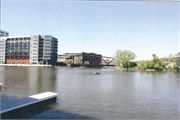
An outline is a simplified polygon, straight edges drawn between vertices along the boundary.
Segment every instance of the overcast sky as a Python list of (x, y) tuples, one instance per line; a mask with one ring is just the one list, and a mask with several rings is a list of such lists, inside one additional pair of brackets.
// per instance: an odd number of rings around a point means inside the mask
[(93, 52), (105, 56), (113, 57), (117, 49), (126, 50), (132, 50), (137, 56), (136, 60), (143, 60), (152, 59), (152, 54), (155, 54), (160, 57), (166, 57), (172, 54), (176, 54), (180, 51), (179, 47), (180, 35), (180, 2), (144, 1), (71, 1), (49, 0), (1, 0), (1, 29), (10, 32), (10, 36), (32, 35), (36, 34), (47, 35), (52, 35), (58, 39), (58, 54), (67, 53)]

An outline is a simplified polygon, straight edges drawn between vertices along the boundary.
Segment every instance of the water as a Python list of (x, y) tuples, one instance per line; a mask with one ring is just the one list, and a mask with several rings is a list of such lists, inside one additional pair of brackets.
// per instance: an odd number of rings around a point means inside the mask
[[(21, 98), (31, 95), (48, 91), (56, 92), (59, 93), (58, 99), (57, 103), (53, 104), (49, 106), (45, 110), (38, 113), (28, 118), (35, 119), (83, 119), (87, 118), (96, 119), (134, 119), (141, 120), (148, 119), (169, 120), (169, 119), (173, 120), (180, 119), (180, 74), (175, 72), (135, 72), (119, 71), (107, 69), (91, 69), (69, 68), (63, 68), (59, 67), (55, 68), (51, 67), (0, 67), (0, 82), (4, 83), (4, 87), (1, 93), (1, 101), (5, 100)], [(96, 71), (101, 73), (100, 75), (86, 74), (87, 71), (95, 72)]]

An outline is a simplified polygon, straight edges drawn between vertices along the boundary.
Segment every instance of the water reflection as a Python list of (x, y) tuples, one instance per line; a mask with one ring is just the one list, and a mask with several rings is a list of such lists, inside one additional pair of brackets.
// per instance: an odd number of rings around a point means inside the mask
[(55, 88), (56, 80), (56, 70), (55, 68), (41, 67), (29, 67), (29, 89), (32, 89), (30, 90), (30, 94), (32, 94), (39, 93), (49, 91), (53, 91), (55, 90), (54, 86)]
[[(27, 96), (43, 92), (50, 91), (54, 91), (55, 87), (56, 77), (56, 70), (55, 68), (37, 67), (4, 67), (4, 74), (2, 74), (0, 81), (3, 82), (4, 85), (3, 94), (6, 95), (17, 98), (27, 97)], [(1, 70), (3, 67), (1, 68), (0, 66)]]

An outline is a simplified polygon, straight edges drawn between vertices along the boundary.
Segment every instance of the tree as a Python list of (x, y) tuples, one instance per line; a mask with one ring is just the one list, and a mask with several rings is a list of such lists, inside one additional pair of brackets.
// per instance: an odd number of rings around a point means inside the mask
[(122, 62), (121, 57), (121, 53), (122, 51), (121, 50), (117, 50), (116, 53), (116, 54), (113, 61), (114, 61), (115, 64), (120, 66), (121, 64), (121, 60)]
[(119, 67), (122, 62), (123, 67), (128, 69), (130, 66), (130, 61), (135, 59), (136, 55), (131, 51), (127, 50), (121, 51), (122, 50), (118, 50), (116, 51), (115, 60), (117, 64), (118, 62)]
[(164, 70), (166, 65), (163, 60), (165, 59), (160, 59), (155, 55), (157, 54), (152, 54), (153, 58), (153, 60), (151, 61), (148, 60), (144, 61), (145, 60), (140, 61), (139, 67), (144, 70), (147, 69), (155, 69), (156, 71), (160, 71)]
[(163, 59), (159, 59), (155, 54), (151, 55), (153, 56), (153, 62), (151, 67), (155, 69), (157, 71), (161, 71), (167, 67), (164, 66), (166, 66)]

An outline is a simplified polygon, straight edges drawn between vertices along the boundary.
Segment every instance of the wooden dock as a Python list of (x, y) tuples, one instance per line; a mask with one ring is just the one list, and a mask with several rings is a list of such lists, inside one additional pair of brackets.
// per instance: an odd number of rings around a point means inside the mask
[(49, 92), (45, 92), (45, 93), (38, 94), (23, 98), (14, 100), (7, 101), (1, 102), (1, 112), (0, 110), (1, 118), (4, 119), (16, 119), (25, 118), (32, 114), (37, 112), (37, 111), (45, 109), (45, 108), (48, 104), (56, 102), (56, 99), (58, 95), (58, 93)]

